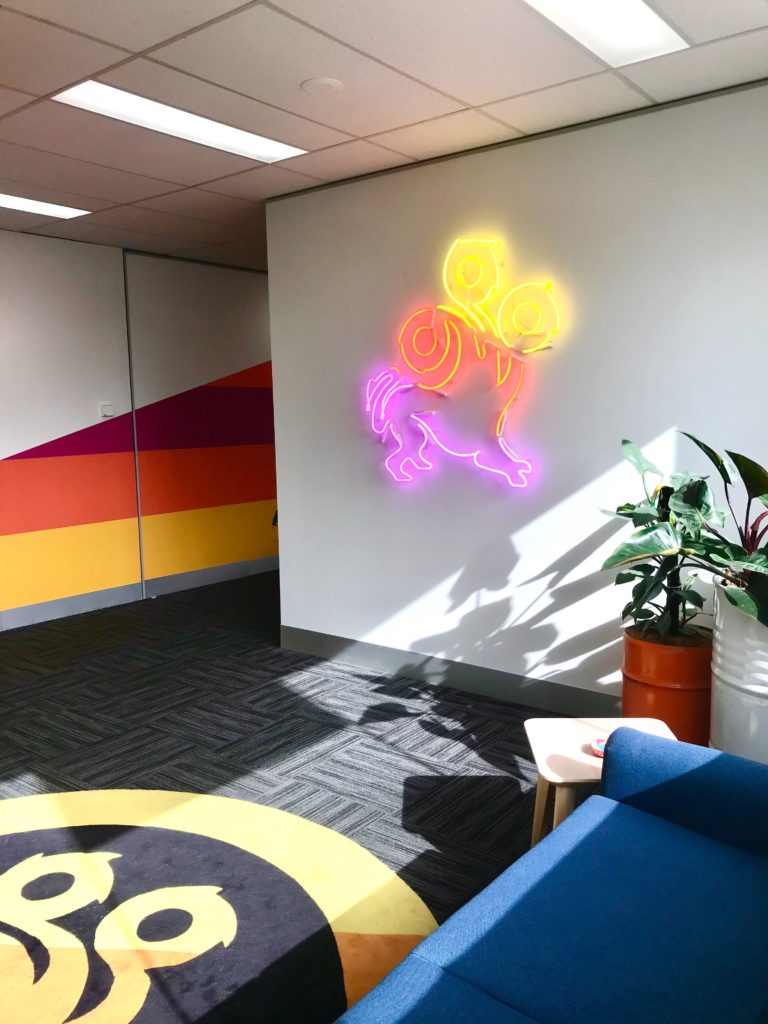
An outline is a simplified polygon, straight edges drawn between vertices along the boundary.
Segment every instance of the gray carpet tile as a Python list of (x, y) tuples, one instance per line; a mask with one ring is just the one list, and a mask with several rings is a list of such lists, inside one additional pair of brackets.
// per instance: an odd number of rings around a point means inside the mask
[(266, 574), (0, 634), (0, 798), (81, 788), (157, 788), (217, 794), (266, 804), (302, 816), (349, 836), (387, 863), (422, 896), (439, 919), (454, 911), (527, 848), (536, 778), (522, 727), (529, 710), (436, 685), (280, 650), (277, 574)]

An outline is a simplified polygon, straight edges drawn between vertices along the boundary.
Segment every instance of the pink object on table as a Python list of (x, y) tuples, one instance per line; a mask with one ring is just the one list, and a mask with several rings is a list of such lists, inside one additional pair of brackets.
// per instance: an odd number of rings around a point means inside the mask
[(593, 754), (597, 757), (602, 758), (604, 754), (606, 743), (607, 742), (605, 738), (595, 738), (590, 745)]

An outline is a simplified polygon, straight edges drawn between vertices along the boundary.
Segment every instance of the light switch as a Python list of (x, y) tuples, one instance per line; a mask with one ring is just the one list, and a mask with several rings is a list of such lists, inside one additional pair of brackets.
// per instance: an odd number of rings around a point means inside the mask
[(100, 418), (110, 418), (115, 415), (114, 404), (104, 402), (99, 404), (99, 412)]

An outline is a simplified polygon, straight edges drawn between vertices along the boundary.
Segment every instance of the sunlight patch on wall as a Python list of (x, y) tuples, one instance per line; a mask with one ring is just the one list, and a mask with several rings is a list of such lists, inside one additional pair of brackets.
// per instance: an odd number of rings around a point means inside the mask
[[(611, 509), (641, 488), (636, 472), (624, 460), (618, 460), (610, 469), (512, 534), (491, 552), (479, 547), (476, 555), (493, 566), (496, 575), (492, 587), (473, 588), (468, 597), (461, 578), (473, 571), (471, 566), (452, 574), (362, 637), (363, 641), (532, 677), (598, 690), (619, 683), (619, 675), (622, 596), (614, 590), (612, 574), (600, 572), (600, 566), (615, 545), (615, 535), (621, 523), (601, 514), (601, 509)], [(661, 466), (674, 466), (677, 444), (675, 426), (642, 446), (648, 457)], [(440, 623), (440, 630), (424, 637), (424, 623)]]

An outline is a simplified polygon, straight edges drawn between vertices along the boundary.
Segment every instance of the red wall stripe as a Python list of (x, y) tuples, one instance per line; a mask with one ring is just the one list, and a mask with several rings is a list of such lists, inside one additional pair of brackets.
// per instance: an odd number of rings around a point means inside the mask
[(275, 451), (273, 445), (241, 445), (243, 446), (169, 450), (143, 451), (139, 453), (139, 462), (142, 514), (148, 515), (271, 499), (276, 497)]

